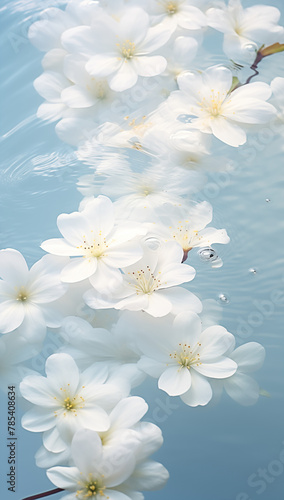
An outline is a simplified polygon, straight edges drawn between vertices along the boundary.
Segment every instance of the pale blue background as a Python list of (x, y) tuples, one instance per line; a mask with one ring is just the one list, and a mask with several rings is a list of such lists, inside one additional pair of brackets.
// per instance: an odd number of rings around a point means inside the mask
[[(229, 296), (229, 303), (223, 303), (223, 325), (236, 335), (238, 342), (259, 341), (265, 346), (267, 353), (265, 365), (256, 375), (261, 387), (270, 393), (270, 398), (262, 397), (254, 407), (244, 408), (225, 396), (217, 406), (193, 409), (181, 404), (178, 398), (171, 400), (180, 407), (169, 414), (156, 410), (166, 402), (166, 395), (156, 389), (156, 380), (150, 380), (136, 391), (148, 401), (150, 408), (148, 418), (162, 427), (165, 443), (156, 456), (168, 469), (171, 477), (165, 490), (144, 494), (147, 500), (168, 500), (178, 498), (200, 500), (283, 500), (284, 472), (266, 484), (266, 490), (261, 494), (247, 482), (250, 476), (279, 458), (279, 454), (284, 448), (284, 402), (283, 398), (284, 358), (283, 304), (272, 304), (271, 295), (275, 290), (284, 293), (283, 238), (284, 221), (283, 170), (283, 155), (273, 155), (272, 138), (264, 147), (260, 135), (254, 134), (254, 143), (239, 151), (229, 150), (238, 167), (233, 175), (210, 174), (208, 184), (199, 199), (208, 199), (213, 205), (215, 227), (225, 227), (231, 237), (231, 243), (225, 247), (216, 246), (224, 262), (223, 268), (214, 270), (193, 255), (192, 262), (198, 273), (192, 287), (202, 299), (213, 298), (217, 300), (220, 293)], [(76, 178), (87, 168), (75, 161), (72, 149), (60, 142), (54, 131), (54, 125), (43, 124), (35, 118), (36, 109), (42, 101), (33, 88), (32, 82), (41, 72), (40, 62), (42, 55), (27, 40), (27, 29), (42, 8), (48, 6), (47, 2), (35, 2), (37, 8), (25, 10), (31, 2), (11, 2), (3, 5), (1, 36), (2, 53), (1, 78), (2, 133), (5, 139), (2, 144), (0, 180), (0, 228), (1, 248), (11, 247), (21, 250), (30, 265), (44, 253), (38, 248), (42, 240), (56, 235), (56, 218), (59, 213), (75, 211), (81, 198), (75, 187)], [(47, 479), (44, 471), (34, 466), (34, 453), (40, 445), (41, 436), (20, 430), (18, 409), (18, 427), (17, 494), (8, 494), (6, 488), (6, 396), (1, 398), (1, 479), (2, 487), (1, 500), (20, 499), (55, 487)], [(284, 76), (283, 65), (284, 57), (281, 53), (261, 63), (261, 79), (267, 81), (276, 76)], [(263, 309), (255, 319), (261, 301), (268, 301), (274, 308), (273, 314), (265, 315)], [(242, 335), (244, 328), (258, 318), (259, 323), (248, 331), (247, 336)], [(255, 161), (249, 162), (246, 155), (256, 152)], [(221, 43), (222, 36), (216, 35), (216, 43)], [(270, 4), (281, 6), (281, 2), (271, 1)], [(251, 267), (257, 270), (256, 275), (249, 272)], [(248, 6), (254, 2), (243, 2)], [(156, 421), (157, 414), (162, 421)], [(63, 495), (49, 497), (56, 499)]]

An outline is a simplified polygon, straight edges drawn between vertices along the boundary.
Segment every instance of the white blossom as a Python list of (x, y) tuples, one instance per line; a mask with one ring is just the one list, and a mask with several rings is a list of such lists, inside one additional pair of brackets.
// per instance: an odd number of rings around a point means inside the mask
[(20, 327), (23, 335), (33, 341), (37, 338), (41, 341), (47, 327), (60, 327), (62, 316), (55, 308), (54, 302), (62, 296), (67, 291), (67, 286), (61, 283), (60, 278), (60, 273), (63, 267), (69, 259), (67, 259), (50, 256), (44, 256), (29, 269), (25, 260), (21, 253), (13, 249), (5, 249), (0, 251), (0, 329), (1, 333), (5, 334), (13, 331)]
[(266, 123), (272, 120), (276, 112), (275, 107), (265, 101), (271, 96), (271, 89), (266, 83), (256, 82), (242, 86), (231, 92), (233, 77), (231, 70), (221, 66), (214, 66), (209, 68), (201, 74), (197, 73), (186, 72), (178, 76), (178, 83), (180, 90), (172, 93), (168, 101), (171, 108), (177, 117), (181, 114), (187, 114), (193, 116), (191, 123), (203, 132), (209, 134), (213, 134), (220, 140), (233, 147), (238, 147), (246, 142), (246, 127)]

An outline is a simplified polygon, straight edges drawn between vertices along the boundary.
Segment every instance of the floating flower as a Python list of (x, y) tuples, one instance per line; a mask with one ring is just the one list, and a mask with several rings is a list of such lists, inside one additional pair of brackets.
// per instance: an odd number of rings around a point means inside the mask
[(105, 308), (126, 309), (134, 311), (138, 311), (142, 310), (155, 317), (160, 317), (172, 312), (179, 311), (185, 308), (201, 313), (202, 306), (200, 301), (192, 292), (176, 285), (191, 281), (195, 275), (195, 270), (190, 266), (181, 263), (183, 256), (182, 248), (176, 242), (168, 242), (156, 250), (153, 250), (145, 246), (143, 258), (134, 265), (124, 269), (124, 273), (122, 286), (109, 296), (106, 295), (102, 296), (91, 290), (83, 296), (88, 306), (95, 308)]
[(256, 403), (260, 394), (260, 389), (258, 383), (249, 375), (259, 369), (260, 369), (263, 364), (265, 357), (265, 349), (261, 344), (254, 342), (250, 342), (240, 346), (231, 352), (226, 353), (230, 358), (237, 363), (238, 368), (235, 374), (228, 378), (223, 380), (214, 381), (213, 389), (214, 389), (215, 396), (219, 396), (224, 388), (228, 395), (238, 403), (244, 406), (249, 406)]
[(98, 15), (91, 26), (79, 26), (66, 31), (62, 36), (62, 45), (69, 53), (81, 53), (87, 56), (89, 60), (86, 64), (86, 69), (91, 76), (98, 78), (106, 78), (111, 89), (119, 92), (133, 87), (137, 82), (138, 76), (149, 77), (159, 75), (165, 70), (167, 63), (166, 59), (159, 55), (148, 55), (164, 45), (170, 38), (172, 31), (161, 24), (150, 28), (150, 22), (148, 14), (142, 9), (138, 7), (130, 7), (123, 14), (118, 22), (106, 14)]
[(33, 265), (29, 271), (26, 261), (21, 253), (13, 249), (5, 249), (0, 251), (0, 300), (0, 332), (4, 334), (13, 331), (22, 325), (21, 330), (22, 334), (27, 337), (36, 339), (38, 334), (40, 338), (45, 333), (46, 327), (58, 327), (61, 323), (61, 315), (57, 313), (53, 303), (62, 296), (63, 296), (67, 289), (66, 285), (63, 285), (60, 280), (60, 273), (62, 268), (68, 259), (45, 256)]
[(229, 69), (221, 66), (214, 66), (209, 68), (201, 74), (188, 72), (179, 75), (177, 79), (180, 90), (172, 93), (168, 101), (171, 108), (176, 115), (187, 114), (193, 116), (192, 124), (204, 133), (213, 134), (220, 140), (233, 147), (238, 147), (246, 142), (246, 134), (245, 127), (266, 123), (272, 120), (276, 113), (275, 107), (265, 101), (271, 96), (271, 89), (266, 83), (256, 82), (241, 87), (231, 92), (233, 75)]
[(211, 326), (202, 331), (201, 319), (193, 312), (182, 312), (170, 321), (166, 318), (154, 322), (148, 317), (144, 318), (141, 316), (138, 323), (137, 340), (138, 346), (144, 354), (137, 365), (150, 375), (158, 379), (158, 387), (171, 396), (180, 395), (182, 400), (189, 406), (206, 405), (212, 397), (212, 390), (209, 379), (225, 379), (235, 373), (237, 369), (237, 364), (225, 354), (234, 344), (234, 337), (226, 329), (219, 325)]
[(58, 227), (64, 238), (47, 240), (40, 246), (45, 250), (56, 255), (63, 255), (76, 257), (62, 270), (61, 277), (62, 281), (71, 283), (81, 281), (89, 277), (94, 288), (103, 289), (115, 287), (122, 280), (119, 268), (138, 261), (142, 254), (142, 247), (134, 237), (145, 232), (141, 226), (133, 223), (115, 223), (114, 207), (109, 199), (102, 195), (90, 202), (82, 212), (74, 212), (70, 214), (61, 214), (57, 220)]
[(208, 25), (223, 33), (224, 37), (223, 49), (226, 55), (235, 62), (240, 64), (253, 62), (260, 47), (264, 45), (269, 45), (275, 42), (282, 41), (284, 34), (284, 28), (278, 25), (281, 13), (276, 7), (264, 5), (254, 5), (244, 9), (240, 0), (230, 0), (227, 6), (220, 8), (210, 8), (207, 12)]
[(163, 239), (165, 242), (173, 240), (180, 244), (183, 250), (184, 254), (183, 260), (187, 260), (186, 259), (190, 250), (195, 247), (206, 247), (216, 243), (227, 244), (230, 240), (225, 229), (218, 230), (212, 227), (206, 227), (212, 220), (212, 207), (209, 203), (204, 201), (195, 205), (188, 205), (184, 204), (180, 206), (165, 205), (156, 210), (157, 219), (153, 228), (153, 234)]
[(58, 487), (62, 489), (67, 490), (69, 494), (63, 498), (70, 500), (83, 500), (90, 497), (98, 498), (103, 497), (113, 500), (126, 500), (130, 499), (117, 489), (133, 472), (135, 465), (135, 454), (131, 443), (125, 443), (117, 450), (115, 454), (111, 454), (104, 449), (100, 437), (96, 432), (85, 429), (81, 429), (76, 434), (72, 442), (72, 458), (75, 466), (71, 467), (56, 467), (52, 468), (47, 471), (48, 478)]
[[(110, 413), (109, 418), (110, 425), (108, 430), (103, 432), (98, 432), (102, 442), (103, 447), (110, 449), (115, 453), (115, 450), (125, 443), (129, 442), (138, 449), (136, 455), (140, 454), (139, 450), (141, 447), (141, 441), (144, 441), (146, 432), (152, 433), (152, 424), (145, 422), (140, 425), (140, 420), (148, 410), (148, 406), (143, 398), (134, 396), (121, 399)], [(62, 452), (54, 453), (42, 446), (36, 454), (36, 462), (39, 467), (51, 467), (57, 465), (67, 465), (72, 464), (71, 448), (69, 447)]]
[(44, 446), (49, 450), (55, 452), (61, 452), (65, 450), (77, 429), (82, 427), (98, 431), (106, 431), (111, 424), (106, 410), (110, 411), (121, 398), (123, 394), (118, 390), (117, 386), (106, 383), (108, 372), (105, 367), (90, 367), (81, 373), (72, 357), (66, 353), (52, 354), (46, 361), (46, 377), (37, 374), (25, 377), (20, 385), (21, 395), (35, 406), (22, 417), (22, 425), (25, 429), (35, 432), (44, 432), (43, 439)]
[[(76, 433), (72, 442), (72, 456), (75, 466), (73, 467), (55, 467), (48, 470), (47, 474), (50, 480), (58, 487), (66, 490), (70, 492), (65, 498), (69, 500), (83, 500), (90, 497), (104, 497), (110, 500), (130, 500), (134, 498), (140, 498), (142, 494), (135, 490), (130, 490), (129, 485), (134, 486), (131, 483), (131, 476), (134, 475), (135, 486), (141, 486), (141, 489), (153, 489), (151, 483), (153, 470), (149, 466), (140, 477), (140, 482), (138, 473), (136, 478), (134, 473), (138, 472), (136, 466), (137, 461), (135, 453), (136, 449), (131, 442), (125, 442), (115, 449), (115, 453), (112, 447), (108, 448), (103, 446), (100, 438), (98, 434), (92, 431), (82, 429)], [(156, 487), (162, 487), (168, 478), (168, 474), (165, 468), (160, 464), (156, 464), (161, 467), (155, 467), (155, 479)]]
[(61, 349), (61, 352), (66, 352), (74, 358), (80, 368), (85, 368), (95, 363), (107, 367), (110, 373), (115, 375), (119, 367), (123, 367), (126, 374), (130, 377), (129, 381), (132, 387), (141, 383), (144, 379), (144, 373), (138, 369), (137, 364), (140, 358), (140, 352), (136, 344), (133, 332), (128, 329), (127, 322), (122, 315), (109, 331), (104, 328), (93, 328), (86, 320), (76, 317), (67, 317), (63, 322), (60, 334), (64, 341), (64, 345)]
[(128, 171), (124, 171), (112, 174), (102, 183), (101, 191), (115, 201), (115, 206), (121, 216), (145, 222), (151, 220), (156, 209), (165, 203), (172, 204), (178, 204), (182, 203), (182, 196), (198, 191), (202, 183), (202, 175), (196, 172), (189, 172), (177, 167), (167, 164), (154, 162), (149, 166), (144, 168), (142, 172), (136, 172), (129, 168)]
[(148, 3), (151, 14), (155, 16), (156, 23), (163, 21), (169, 24), (174, 31), (177, 27), (191, 30), (200, 30), (207, 26), (207, 20), (205, 14), (199, 9), (193, 5), (191, 0), (150, 0)]

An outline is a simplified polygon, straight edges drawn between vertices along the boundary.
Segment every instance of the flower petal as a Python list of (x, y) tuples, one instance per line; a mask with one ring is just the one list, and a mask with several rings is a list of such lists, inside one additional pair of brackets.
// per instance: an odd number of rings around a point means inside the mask
[[(63, 489), (67, 489), (71, 490), (74, 489), (74, 496), (78, 488), (78, 483), (81, 478), (79, 470), (75, 467), (54, 467), (46, 471), (48, 477), (53, 484), (59, 488)], [(76, 496), (73, 497), (76, 498)]]
[(7, 300), (0, 304), (0, 332), (3, 334), (8, 333), (14, 330), (20, 326), (23, 322), (25, 317), (25, 307), (21, 300)]
[(260, 344), (255, 342), (250, 342), (245, 344), (238, 347), (230, 356), (237, 364), (240, 371), (244, 373), (248, 373), (253, 372), (259, 369), (263, 364), (265, 357), (265, 351), (264, 347)]
[(191, 388), (186, 393), (181, 395), (182, 401), (186, 404), (193, 407), (206, 405), (212, 398), (212, 389), (209, 382), (202, 376), (197, 373), (193, 370), (191, 370), (192, 381)]
[(47, 358), (46, 363), (45, 369), (48, 380), (48, 382), (52, 384), (52, 386), (58, 388), (58, 392), (60, 387), (65, 388), (69, 387), (71, 391), (75, 391), (77, 389), (79, 382), (79, 371), (77, 366), (74, 360), (70, 355), (62, 353), (57, 353), (52, 355)]
[(249, 406), (255, 404), (259, 397), (259, 386), (257, 382), (251, 377), (245, 374), (237, 372), (236, 374), (229, 378), (224, 381), (224, 387), (228, 395), (238, 403), (245, 406)]
[(13, 286), (21, 285), (25, 285), (26, 281), (28, 277), (28, 267), (26, 262), (24, 258), (21, 253), (16, 250), (12, 249), (4, 249), (0, 251), (0, 277), (5, 281), (6, 281)]
[(168, 367), (162, 374), (159, 379), (158, 384), (159, 389), (161, 389), (171, 396), (175, 396), (180, 395), (188, 391), (191, 385), (191, 372), (187, 368), (179, 366), (177, 362), (176, 365)]
[(134, 66), (130, 60), (124, 60), (121, 64), (119, 68), (113, 76), (109, 80), (109, 85), (112, 90), (117, 92), (121, 92), (131, 88), (137, 83), (138, 77), (137, 73)]
[(235, 373), (237, 369), (237, 365), (234, 361), (229, 358), (225, 357), (219, 357), (216, 361), (209, 363), (205, 363), (201, 362), (201, 363), (197, 365), (195, 364), (193, 368), (199, 373), (207, 377), (210, 377), (220, 379), (229, 377)]
[(92, 257), (90, 258), (77, 258), (73, 259), (70, 263), (65, 266), (61, 273), (61, 278), (63, 282), (68, 283), (75, 283), (83, 280), (92, 276), (96, 272), (97, 268), (97, 257)]
[(99, 54), (92, 56), (85, 66), (86, 70), (90, 75), (95, 77), (104, 78), (118, 71), (123, 63), (120, 57), (113, 53), (108, 54)]
[(145, 414), (148, 410), (148, 406), (144, 399), (136, 396), (132, 396), (121, 400), (112, 411), (110, 415), (111, 424), (112, 428), (119, 429), (129, 428), (136, 424)]
[(21, 423), (24, 428), (32, 432), (43, 432), (52, 429), (56, 423), (56, 419), (53, 411), (49, 409), (37, 407), (34, 407), (23, 415)]
[(236, 124), (233, 122), (224, 118), (220, 116), (215, 118), (210, 121), (210, 125), (213, 133), (218, 139), (227, 144), (233, 147), (237, 147), (244, 144), (246, 141), (246, 132)]
[(158, 75), (162, 73), (166, 69), (167, 65), (167, 60), (162, 56), (140, 56), (133, 59), (133, 65), (138, 75), (144, 77), (150, 77)]
[(74, 457), (74, 461), (79, 470), (85, 474), (91, 473), (95, 474), (97, 470), (98, 471), (102, 458), (103, 449), (101, 440), (97, 433), (93, 431), (86, 429), (80, 429), (76, 434), (73, 439), (71, 448), (72, 450), (72, 456)]

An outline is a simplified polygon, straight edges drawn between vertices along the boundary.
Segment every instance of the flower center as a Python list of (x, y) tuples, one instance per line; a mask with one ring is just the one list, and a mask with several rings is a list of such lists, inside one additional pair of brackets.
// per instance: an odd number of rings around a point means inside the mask
[(89, 481), (90, 482), (85, 483), (79, 482), (80, 486), (81, 484), (83, 489), (77, 490), (76, 495), (80, 500), (87, 499), (98, 496), (103, 497), (101, 496), (105, 496), (104, 494), (105, 486), (102, 486), (99, 482), (99, 481), (92, 478), (92, 474)]
[(100, 80), (93, 78), (91, 80), (91, 84), (86, 86), (89, 91), (94, 94), (96, 98), (102, 100), (106, 98), (107, 94), (107, 87), (108, 89), (107, 82), (104, 80)]
[[(77, 411), (85, 407), (85, 401), (83, 397), (78, 393), (74, 395), (74, 396), (70, 394), (70, 384), (67, 384), (67, 388), (60, 387), (62, 394), (61, 398), (54, 397), (54, 399), (58, 401), (59, 409), (54, 412), (55, 416), (58, 417), (58, 411), (63, 408), (63, 416), (66, 418), (67, 414), (77, 416)], [(86, 388), (82, 385), (82, 389)]]
[(150, 295), (160, 287), (161, 282), (154, 274), (151, 270), (149, 266), (147, 266), (146, 269), (142, 269), (131, 273), (127, 273), (132, 277), (132, 281), (128, 283), (133, 286), (133, 284), (137, 295), (145, 294)]
[[(191, 230), (187, 225), (188, 221), (185, 221), (185, 225), (182, 225), (180, 220), (178, 227), (177, 225), (177, 230), (172, 233), (173, 237), (182, 247), (184, 251), (188, 251), (192, 249), (195, 244), (199, 242), (201, 238), (198, 235), (198, 231), (196, 230)], [(172, 229), (172, 227), (169, 228)]]
[(237, 35), (241, 36), (243, 31), (243, 30), (239, 24), (237, 22), (234, 27), (234, 30)]
[(166, 7), (167, 11), (169, 15), (173, 15), (177, 12), (178, 8), (176, 2), (167, 2)]
[(124, 59), (128, 60), (132, 59), (135, 53), (136, 48), (135, 43), (134, 43), (129, 40), (125, 40), (122, 44), (118, 43), (117, 44), (118, 47)]
[(192, 349), (190, 345), (189, 345), (185, 343), (184, 345), (180, 343), (178, 351), (174, 351), (174, 352), (169, 354), (170, 358), (175, 361), (180, 365), (180, 368), (186, 368), (190, 371), (191, 366), (195, 365), (198, 366), (202, 364), (200, 360), (200, 355), (198, 352), (199, 348), (201, 345), (201, 343), (197, 343)]
[(85, 258), (98, 258), (105, 254), (105, 252), (108, 247), (106, 240), (102, 235), (102, 232), (100, 231), (97, 238), (95, 238), (90, 242), (89, 242), (84, 235), (83, 245), (77, 246), (77, 248), (82, 250), (83, 256)]
[(143, 184), (139, 185), (138, 184), (138, 188), (140, 193), (143, 197), (146, 197), (153, 193), (154, 191), (153, 187), (149, 185), (141, 183)]
[(201, 102), (198, 103), (202, 109), (204, 111), (208, 113), (213, 118), (222, 115), (222, 109), (224, 101), (226, 98), (228, 93), (224, 92), (220, 93), (219, 91), (215, 92), (212, 88), (210, 98), (208, 99), (204, 97)]
[(26, 302), (28, 299), (28, 294), (27, 289), (26, 291), (24, 287), (21, 287), (17, 292), (16, 300), (22, 302)]

